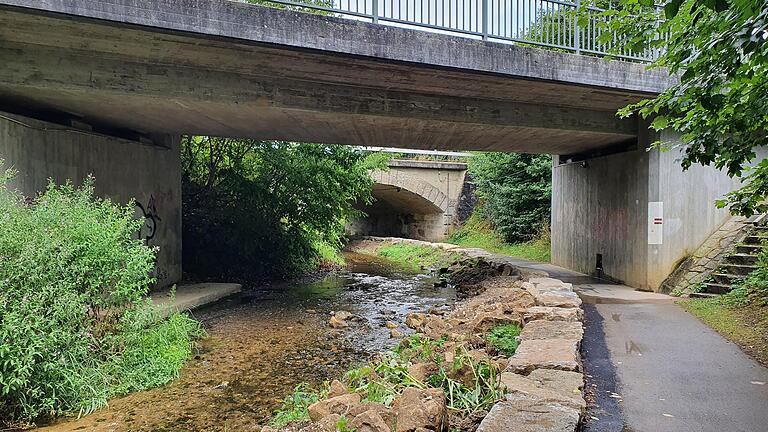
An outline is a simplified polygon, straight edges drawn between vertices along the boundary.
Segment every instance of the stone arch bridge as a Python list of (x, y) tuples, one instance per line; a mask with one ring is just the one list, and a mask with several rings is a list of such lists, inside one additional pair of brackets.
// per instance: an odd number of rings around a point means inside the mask
[(408, 160), (396, 159), (389, 161), (389, 170), (378, 170), (371, 173), (374, 183), (372, 193), (375, 200), (371, 205), (359, 205), (358, 208), (368, 214), (366, 218), (352, 221), (347, 228), (350, 235), (365, 235), (394, 236), (434, 241), (442, 240), (448, 235), (457, 222), (467, 216), (460, 209), (461, 203), (472, 201), (465, 183), (467, 169), (466, 164), (454, 162)]

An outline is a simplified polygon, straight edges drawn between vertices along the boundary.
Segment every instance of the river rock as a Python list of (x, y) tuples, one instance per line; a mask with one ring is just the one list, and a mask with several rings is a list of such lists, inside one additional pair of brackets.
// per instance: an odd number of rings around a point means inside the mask
[(363, 403), (352, 408), (349, 413), (349, 416), (353, 418), (365, 412), (370, 411), (375, 412), (379, 417), (383, 419), (386, 424), (393, 428), (396, 423), (396, 414), (394, 410), (381, 403), (367, 402), (368, 403)]
[(361, 399), (360, 395), (356, 393), (351, 393), (338, 396), (319, 401), (309, 406), (308, 410), (310, 417), (313, 421), (317, 421), (331, 414), (347, 415), (351, 408), (360, 403)]
[(358, 415), (353, 418), (349, 425), (355, 432), (390, 432), (390, 427), (380, 415), (376, 411), (369, 410)]
[(386, 321), (385, 326), (385, 327), (390, 329), (394, 329), (398, 328), (398, 325), (392, 321)]
[(416, 363), (408, 367), (408, 374), (413, 378), (423, 383), (432, 375), (438, 372), (439, 370), (438, 366), (434, 363), (430, 362), (419, 362), (421, 363)]
[(473, 332), (478, 333), (485, 333), (497, 326), (507, 324), (512, 324), (521, 325), (523, 321), (522, 316), (515, 312), (506, 309), (500, 305), (500, 307), (493, 311), (483, 312), (478, 312), (472, 321), (471, 326)]
[(390, 329), (390, 338), (401, 338), (405, 335), (403, 333), (396, 329)]
[(344, 395), (348, 393), (347, 388), (341, 381), (337, 380), (333, 380), (329, 386), (328, 397), (331, 398)]
[(336, 432), (338, 422), (341, 420), (342, 416), (338, 414), (329, 414), (316, 422), (316, 424), (301, 429), (302, 432)]
[(526, 322), (537, 320), (564, 321), (572, 322), (579, 321), (584, 317), (581, 308), (566, 308), (542, 306), (534, 306), (529, 308), (528, 308), (524, 315), (524, 318)]
[(448, 427), (448, 421), (445, 396), (442, 390), (433, 388), (427, 389), (420, 389), (412, 387), (407, 387), (395, 401), (393, 405), (397, 415), (395, 432), (415, 432), (419, 430), (439, 431), (445, 431)]
[(572, 290), (572, 283), (566, 283), (560, 280), (552, 278), (546, 277), (530, 277), (528, 282), (538, 289), (563, 289)]
[(581, 340), (584, 332), (581, 322), (575, 321), (562, 321), (534, 320), (525, 324), (519, 337), (520, 341), (530, 340), (551, 339), (566, 339)]
[(538, 368), (563, 370), (572, 371), (578, 371), (580, 368), (579, 353), (579, 341), (571, 339), (547, 339), (545, 340), (526, 340), (520, 343), (515, 353), (510, 359), (506, 371), (515, 373), (526, 374)]
[(421, 313), (414, 313), (416, 312), (407, 314), (405, 323), (409, 327), (417, 331), (421, 331), (426, 321), (426, 316)]
[(477, 432), (506, 432), (510, 431), (521, 432), (576, 432), (579, 422), (579, 411), (557, 403), (542, 401), (535, 398), (522, 398), (520, 399), (507, 400), (496, 403), (477, 428)]
[(554, 402), (577, 410), (582, 413), (586, 407), (586, 403), (582, 395), (582, 390), (584, 381), (581, 373), (576, 372), (546, 369), (536, 369), (527, 376), (507, 372), (501, 373), (501, 384), (505, 389), (505, 394), (514, 396), (522, 394), (532, 396), (546, 402)]
[(330, 327), (334, 328), (335, 329), (339, 329), (348, 327), (348, 326), (347, 322), (343, 320), (338, 318), (335, 315), (330, 317), (329, 323)]

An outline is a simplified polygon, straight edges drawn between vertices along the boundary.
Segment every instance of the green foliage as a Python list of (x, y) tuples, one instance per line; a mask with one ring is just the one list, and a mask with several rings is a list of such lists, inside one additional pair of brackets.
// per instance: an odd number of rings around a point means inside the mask
[[(330, 11), (320, 9), (316, 9), (294, 5), (278, 3), (267, 0), (246, 0), (248, 3), (260, 5), (278, 9), (285, 9), (308, 13), (324, 15), (334, 15), (334, 13)], [(333, 8), (333, 0), (301, 0), (300, 3), (314, 5), (318, 7), (329, 8)]]
[(543, 226), (547, 226), (550, 215), (551, 191), (551, 160), (550, 156), (509, 153), (478, 153), (470, 160), (468, 168), (476, 187), (476, 193), (483, 204), (480, 216), (488, 220), (507, 243), (525, 242), (535, 238)]
[(261, 141), (229, 139), (210, 137), (185, 137), (182, 142), (183, 184), (183, 222), (184, 266), (201, 276), (252, 279), (284, 277), (315, 267), (322, 256), (329, 258), (328, 246), (335, 250), (341, 245), (345, 220), (359, 213), (351, 206), (355, 201), (370, 202), (371, 180), (367, 171), (385, 166), (385, 156), (363, 154), (349, 147), (334, 145), (302, 144), (279, 141)]
[(190, 337), (201, 333), (199, 325), (185, 316), (175, 315), (165, 322), (153, 314), (148, 303), (142, 299), (151, 283), (155, 257), (153, 250), (134, 238), (142, 223), (133, 217), (133, 204), (119, 206), (107, 200), (93, 197), (93, 179), (86, 180), (82, 187), (49, 185), (45, 192), (31, 200), (26, 200), (7, 186), (13, 173), (6, 171), (0, 178), (0, 337), (0, 418), (9, 421), (28, 421), (68, 413), (85, 414), (105, 405), (107, 398), (167, 382), (175, 376), (191, 349)]
[(270, 421), (270, 426), (277, 428), (282, 428), (292, 422), (305, 420), (309, 419), (308, 407), (319, 400), (319, 394), (308, 389), (306, 384), (299, 384), (295, 388), (293, 393), (285, 398), (280, 409), (278, 410)]
[(481, 248), (490, 252), (542, 262), (550, 262), (550, 239), (548, 227), (544, 225), (539, 234), (533, 239), (527, 242), (512, 244), (506, 243), (493, 228), (489, 221), (481, 217), (482, 209), (477, 209), (447, 241), (460, 246), (474, 248)]
[(348, 426), (349, 421), (345, 416), (341, 416), (337, 422), (336, 423), (336, 430), (339, 432), (355, 432), (355, 429)]
[(722, 297), (732, 305), (742, 306), (750, 304), (762, 307), (768, 307), (768, 243), (763, 243), (765, 246), (758, 256), (758, 269), (749, 274), (748, 276), (735, 284), (734, 290)]
[(421, 267), (436, 267), (453, 259), (455, 255), (447, 251), (435, 247), (404, 243), (398, 243), (386, 246), (377, 249), (378, 255), (404, 266), (414, 271), (418, 271)]
[[(768, 69), (768, 11), (763, 0), (715, 0), (702, 2), (694, 0), (667, 0), (664, 10), (665, 20), (658, 25), (652, 19), (656, 12), (641, 0), (622, 0), (622, 14), (613, 13), (613, 19), (609, 21), (610, 29), (628, 44), (646, 44), (648, 48), (663, 49), (663, 54), (652, 67), (663, 67), (680, 76), (680, 82), (653, 99), (645, 100), (622, 109), (620, 115), (627, 116), (637, 113), (644, 118), (652, 119), (651, 128), (658, 130), (670, 128), (681, 133), (683, 154), (681, 164), (684, 170), (694, 164), (711, 165), (724, 170), (732, 177), (746, 176), (746, 185), (716, 203), (720, 207), (729, 207), (732, 213), (746, 215), (768, 210), (765, 199), (768, 194), (768, 163), (765, 159), (751, 167), (756, 158), (756, 149), (765, 149), (768, 144)], [(670, 143), (656, 142), (655, 147), (670, 147)], [(654, 35), (669, 34), (668, 41)]]
[(488, 335), (486, 339), (488, 344), (489, 345), (508, 357), (512, 356), (516, 351), (518, 344), (516, 337), (520, 335), (521, 329), (518, 325), (509, 324), (495, 327)]

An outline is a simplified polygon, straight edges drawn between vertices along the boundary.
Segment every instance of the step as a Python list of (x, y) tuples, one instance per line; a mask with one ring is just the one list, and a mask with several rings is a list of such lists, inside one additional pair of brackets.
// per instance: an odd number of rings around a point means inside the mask
[(719, 272), (715, 272), (710, 275), (712, 278), (714, 283), (726, 285), (732, 285), (736, 281), (743, 278), (743, 276), (736, 275), (732, 274)]
[(764, 246), (760, 244), (738, 244), (735, 249), (737, 253), (752, 254), (756, 255), (764, 250)]
[(728, 263), (744, 265), (756, 265), (757, 261), (757, 256), (749, 254), (740, 253), (736, 253), (726, 256), (726, 262)]
[(768, 241), (768, 236), (754, 235), (748, 235), (744, 240), (744, 244), (753, 245), (760, 245), (767, 241)]
[(754, 271), (758, 269), (758, 267), (754, 265), (732, 264), (725, 263), (721, 267), (722, 272), (734, 275), (741, 276), (745, 276)]
[(705, 287), (703, 292), (711, 294), (724, 294), (729, 292), (733, 288), (729, 285), (709, 282), (705, 283)]
[(720, 297), (720, 294), (715, 294), (700, 292), (689, 293), (689, 298), (716, 298)]

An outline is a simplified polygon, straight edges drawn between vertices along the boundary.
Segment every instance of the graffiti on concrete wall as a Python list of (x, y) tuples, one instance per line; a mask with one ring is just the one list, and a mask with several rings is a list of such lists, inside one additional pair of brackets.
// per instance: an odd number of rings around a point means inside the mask
[(146, 205), (144, 205), (137, 200), (135, 203), (137, 216), (140, 218), (144, 217), (144, 223), (138, 233), (138, 238), (145, 240), (149, 244), (156, 234), (158, 229), (158, 225), (162, 220), (158, 213), (155, 202), (154, 196), (150, 194), (150, 198)]

